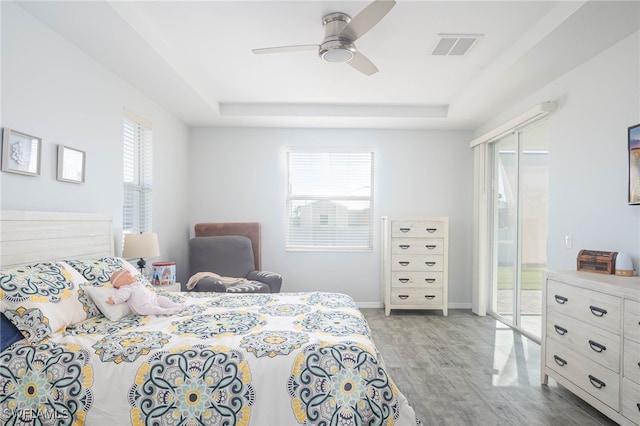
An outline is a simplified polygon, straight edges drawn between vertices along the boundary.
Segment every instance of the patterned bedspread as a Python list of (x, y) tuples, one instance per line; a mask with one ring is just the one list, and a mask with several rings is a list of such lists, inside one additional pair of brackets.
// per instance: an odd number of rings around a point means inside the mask
[(185, 312), (174, 316), (127, 316), (113, 323), (102, 316), (94, 317), (56, 334), (38, 346), (28, 346), (23, 339), (0, 354), (0, 423), (10, 425), (42, 424), (135, 425), (293, 425), (297, 424), (356, 425), (412, 425), (417, 423), (414, 412), (389, 376), (374, 345), (366, 322), (350, 297), (336, 293), (228, 294), (215, 293), (165, 293), (186, 306)]

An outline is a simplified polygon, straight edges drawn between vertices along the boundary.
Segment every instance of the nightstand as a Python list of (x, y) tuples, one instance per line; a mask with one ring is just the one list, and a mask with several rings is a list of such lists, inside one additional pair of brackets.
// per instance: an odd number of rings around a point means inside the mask
[(160, 289), (169, 292), (180, 292), (181, 290), (181, 283), (177, 282), (176, 283), (168, 285), (154, 285), (154, 288)]

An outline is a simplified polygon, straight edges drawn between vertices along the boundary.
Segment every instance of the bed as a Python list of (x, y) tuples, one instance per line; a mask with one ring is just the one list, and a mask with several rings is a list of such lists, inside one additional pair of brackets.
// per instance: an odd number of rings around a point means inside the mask
[(0, 304), (3, 322), (2, 337), (4, 349), (0, 353), (0, 423), (10, 425), (36, 424), (141, 425), (210, 425), (381, 424), (420, 425), (411, 406), (384, 369), (384, 363), (371, 338), (370, 329), (352, 299), (345, 294), (317, 292), (268, 294), (170, 293), (155, 289), (185, 306), (182, 313), (170, 316), (136, 316), (120, 305), (106, 308), (101, 301), (112, 290), (107, 280), (112, 271), (126, 267), (140, 280), (145, 280), (131, 264), (113, 255), (113, 237), (110, 219), (102, 215), (2, 211), (0, 226)]

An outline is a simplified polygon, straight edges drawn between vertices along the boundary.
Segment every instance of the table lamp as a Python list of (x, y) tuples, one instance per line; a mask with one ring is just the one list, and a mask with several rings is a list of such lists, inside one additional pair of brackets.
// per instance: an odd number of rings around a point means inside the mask
[(137, 234), (124, 234), (124, 239), (123, 258), (129, 259), (134, 258), (139, 258), (137, 265), (139, 268), (142, 275), (144, 275), (144, 269), (146, 265), (144, 258), (158, 257), (160, 255), (157, 234), (155, 233), (141, 233)]

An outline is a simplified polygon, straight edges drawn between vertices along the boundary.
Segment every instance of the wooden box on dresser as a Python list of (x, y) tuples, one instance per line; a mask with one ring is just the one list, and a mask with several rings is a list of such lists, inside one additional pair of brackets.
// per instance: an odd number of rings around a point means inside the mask
[(385, 296), (384, 302), (386, 315), (390, 314), (391, 309), (437, 309), (443, 311), (443, 315), (447, 316), (448, 284), (448, 217), (437, 217), (414, 219), (401, 219), (382, 217), (382, 269), (381, 273)]
[(613, 420), (622, 425), (640, 425), (640, 278), (571, 271), (547, 271), (543, 291), (541, 363), (542, 367), (541, 382), (547, 385), (549, 376)]

